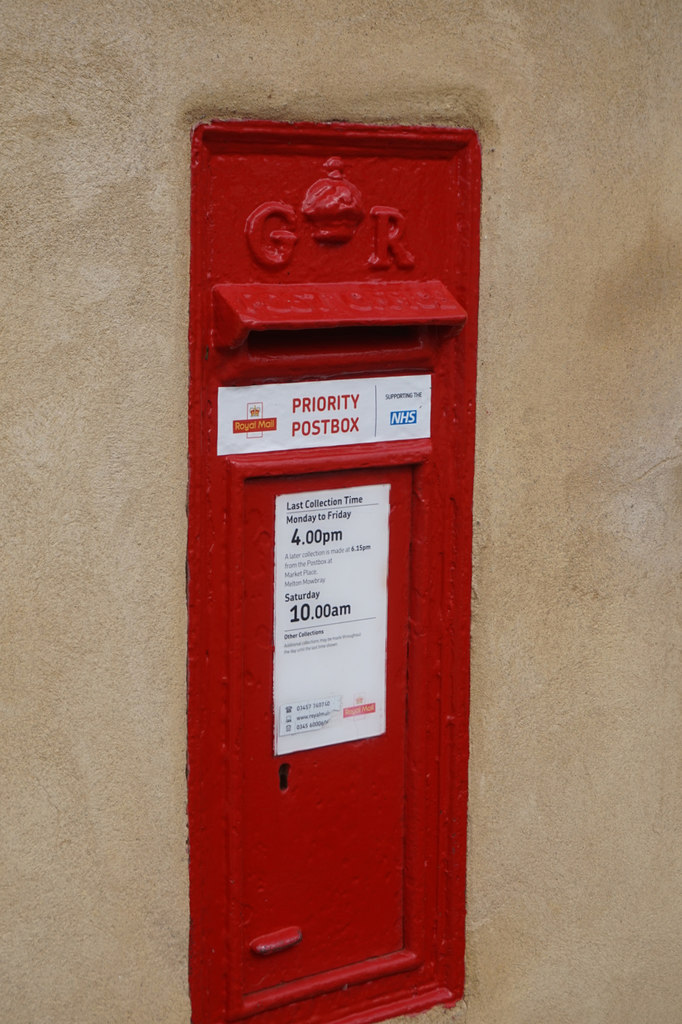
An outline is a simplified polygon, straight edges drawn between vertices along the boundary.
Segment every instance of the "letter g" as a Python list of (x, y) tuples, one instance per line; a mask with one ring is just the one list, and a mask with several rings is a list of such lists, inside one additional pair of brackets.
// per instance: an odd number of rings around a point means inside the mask
[(246, 237), (253, 258), (263, 266), (272, 267), (282, 266), (288, 263), (292, 257), (294, 247), (298, 240), (298, 235), (290, 229), (296, 227), (296, 212), (290, 204), (274, 201), (269, 201), (261, 204), (247, 217), (245, 228)]

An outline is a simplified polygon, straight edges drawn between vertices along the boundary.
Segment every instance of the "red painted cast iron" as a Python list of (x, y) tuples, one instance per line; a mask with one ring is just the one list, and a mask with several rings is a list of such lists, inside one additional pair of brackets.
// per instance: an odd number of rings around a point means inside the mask
[[(480, 155), (476, 135), (468, 130), (242, 122), (202, 124), (193, 136), (190, 341), (189, 626), (189, 835), (191, 915), (190, 981), (194, 1024), (210, 1024), (259, 1016), (268, 1024), (350, 1021), (357, 1024), (455, 1002), (463, 993), (471, 545), (480, 182)], [(386, 731), (380, 736), (276, 756), (273, 752), (273, 538), (276, 495), (373, 484), (390, 484)], [(217, 455), (217, 394), (220, 387), (417, 374), (432, 376), (431, 438), (389, 441), (238, 455)]]

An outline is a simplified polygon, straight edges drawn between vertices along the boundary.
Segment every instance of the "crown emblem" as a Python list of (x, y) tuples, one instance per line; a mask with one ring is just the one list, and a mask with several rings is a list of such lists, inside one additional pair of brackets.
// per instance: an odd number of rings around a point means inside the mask
[(364, 216), (362, 208), (362, 196), (358, 188), (345, 178), (343, 163), (339, 157), (331, 157), (322, 165), (328, 176), (317, 180), (308, 190), (301, 206), (301, 212), (311, 225), (311, 233), (316, 242), (330, 245), (343, 244), (350, 241)]

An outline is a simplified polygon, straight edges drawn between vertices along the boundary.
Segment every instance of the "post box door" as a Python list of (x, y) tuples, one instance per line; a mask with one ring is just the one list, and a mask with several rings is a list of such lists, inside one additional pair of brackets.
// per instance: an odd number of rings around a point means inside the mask
[[(245, 989), (251, 992), (402, 950), (403, 944), (406, 674), (410, 529), (411, 469), (404, 468), (250, 480), (245, 487), (245, 535), (244, 612), (249, 625), (244, 656), (243, 820), (240, 843), (244, 877), (242, 910)], [(378, 483), (389, 485), (386, 675), (386, 726), (381, 735), (273, 756), (273, 735), (278, 723), (273, 720), (273, 544), (275, 497), (306, 492), (343, 494)], [(339, 641), (323, 663), (337, 671), (331, 660), (344, 650), (343, 633), (356, 628), (349, 605), (337, 620), (313, 618), (313, 622), (335, 622), (331, 632)], [(321, 632), (298, 624), (286, 635), (309, 637)], [(315, 554), (338, 549), (342, 540), (314, 544)], [(306, 648), (290, 655), (306, 671)], [(319, 679), (320, 696), (334, 689), (334, 681)], [(276, 951), (259, 952), (256, 942), (267, 945), (270, 934)], [(305, 736), (313, 744), (326, 735), (323, 728)], [(301, 941), (287, 945), (298, 929)], [(303, 583), (303, 592), (317, 593)], [(352, 561), (353, 553), (337, 556)]]

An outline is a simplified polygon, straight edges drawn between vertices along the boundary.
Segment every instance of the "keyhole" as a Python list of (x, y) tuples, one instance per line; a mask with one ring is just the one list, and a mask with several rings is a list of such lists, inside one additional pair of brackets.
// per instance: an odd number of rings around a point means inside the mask
[(284, 792), (288, 789), (288, 779), (290, 767), (289, 763), (282, 763), (279, 767), (279, 789)]

